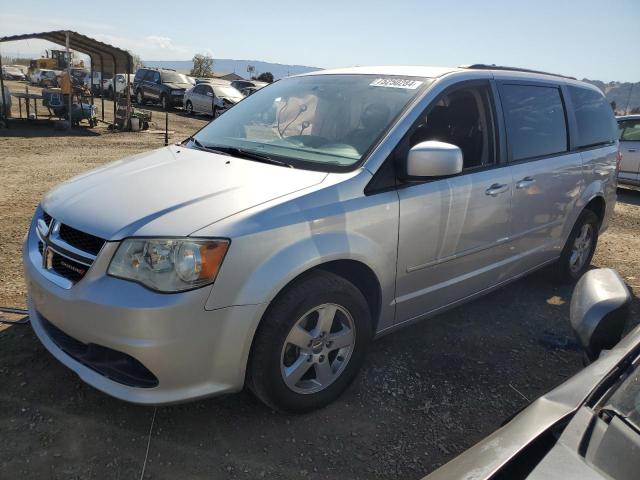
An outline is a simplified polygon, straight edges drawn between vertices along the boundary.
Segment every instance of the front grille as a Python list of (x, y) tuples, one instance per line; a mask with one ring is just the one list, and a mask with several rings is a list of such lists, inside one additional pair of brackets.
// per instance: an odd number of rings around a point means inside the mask
[(82, 232), (64, 224), (61, 224), (59, 234), (61, 239), (70, 245), (80, 250), (84, 251), (93, 255), (97, 255), (104, 244), (105, 240), (87, 233)]
[(86, 266), (56, 252), (52, 252), (51, 263), (51, 270), (68, 279), (75, 283), (84, 277), (89, 267)]
[(50, 229), (46, 237), (44, 237), (44, 232), (39, 233), (37, 248), (41, 256), (46, 256), (42, 263), (44, 268), (68, 280), (74, 284), (82, 279), (90, 267), (95, 257), (104, 245), (105, 240), (90, 234), (81, 231), (55, 220), (47, 212), (42, 211), (41, 217)]
[(136, 359), (125, 353), (93, 343), (85, 344), (67, 334), (40, 315), (42, 325), (50, 338), (65, 353), (89, 368), (114, 381), (127, 386), (141, 388), (151, 388), (157, 386), (159, 382), (155, 375)]
[(52, 218), (50, 215), (43, 211), (42, 212), (42, 217), (45, 222), (47, 225), (48, 226), (51, 224)]

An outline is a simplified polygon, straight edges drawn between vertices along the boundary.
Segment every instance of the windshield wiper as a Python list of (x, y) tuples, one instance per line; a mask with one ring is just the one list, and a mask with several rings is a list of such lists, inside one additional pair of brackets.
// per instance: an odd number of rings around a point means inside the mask
[(191, 136), (184, 141), (190, 141), (199, 149), (208, 152), (254, 160), (261, 162), (266, 163), (293, 168), (293, 165), (260, 153), (235, 147), (220, 145), (205, 145), (195, 138), (196, 137)]
[(187, 142), (188, 141), (192, 142), (198, 149), (209, 152), (214, 153), (230, 156), (231, 154), (225, 151), (216, 148), (203, 145), (200, 141), (195, 138), (196, 137), (191, 136), (186, 139), (183, 143)]
[(221, 145), (208, 145), (204, 147), (209, 151), (213, 151), (242, 158), (259, 161), (260, 162), (293, 168), (293, 165), (290, 164), (281, 160), (276, 159), (267, 155), (250, 150), (246, 150), (241, 148)]

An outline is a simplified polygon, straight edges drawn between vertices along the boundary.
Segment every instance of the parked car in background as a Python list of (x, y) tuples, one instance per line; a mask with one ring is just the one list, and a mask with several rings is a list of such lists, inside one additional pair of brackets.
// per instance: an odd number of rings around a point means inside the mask
[(249, 96), (259, 90), (258, 89), (257, 87), (246, 87), (240, 90), (240, 91), (244, 97)]
[(618, 176), (619, 183), (636, 186), (640, 186), (640, 115), (617, 116), (617, 120), (620, 132), (620, 142), (621, 158)]
[(185, 75), (178, 73), (174, 70), (164, 69), (160, 69), (140, 68), (135, 74), (133, 87), (135, 92), (135, 97), (138, 104), (142, 105), (149, 101), (159, 104), (165, 110), (175, 106), (182, 106), (184, 93), (188, 89), (192, 87)]
[(7, 65), (14, 68), (16, 68), (19, 70), (26, 76), (28, 72), (29, 67), (26, 65), (15, 64), (11, 65)]
[(217, 78), (203, 77), (199, 77), (197, 78), (196, 79), (196, 84), (203, 83), (207, 83), (221, 85), (225, 85), (230, 86), (231, 82), (228, 80), (221, 79)]
[(305, 412), (326, 405), (341, 394), (358, 373), (372, 339), (472, 300), (547, 265), (563, 280), (576, 281), (589, 267), (600, 233), (607, 229), (616, 203), (618, 134), (612, 109), (597, 87), (566, 77), (505, 67), (476, 65), (465, 68), (415, 67), (362, 67), (314, 72), (281, 80), (245, 99), (181, 143), (111, 164), (61, 184), (44, 196), (25, 238), (23, 258), (31, 325), (44, 346), (85, 381), (114, 397), (142, 404), (172, 403), (249, 388), (267, 404), (282, 411)]
[(588, 271), (576, 285), (571, 302), (571, 324), (588, 358), (593, 363), (552, 391), (540, 397), (497, 431), (428, 476), (423, 480), (511, 480), (515, 479), (542, 480), (558, 479), (593, 480), (638, 480), (640, 469), (640, 366), (640, 325), (619, 341), (623, 334), (631, 296), (622, 278), (614, 270), (602, 269)]
[(258, 89), (268, 85), (268, 83), (255, 80), (233, 80), (230, 85), (239, 90), (246, 88), (251, 87)]
[(41, 87), (58, 87), (58, 80), (60, 76), (63, 72), (58, 70), (39, 69), (37, 77), (37, 85)]
[(25, 74), (18, 68), (13, 66), (2, 66), (2, 73), (3, 79), (8, 80), (25, 80), (26, 78)]
[(186, 91), (184, 97), (184, 107), (188, 114), (201, 113), (211, 115), (215, 118), (233, 106), (245, 97), (237, 90), (229, 85), (222, 85), (214, 83), (202, 82), (192, 88)]
[[(127, 75), (122, 73), (121, 73), (115, 75), (115, 92), (120, 96), (126, 91)], [(112, 99), (114, 98), (114, 77), (104, 80), (103, 85), (103, 93), (107, 98)], [(134, 96), (133, 83), (132, 81), (134, 77), (133, 75), (130, 75), (129, 89), (129, 93), (132, 98)]]

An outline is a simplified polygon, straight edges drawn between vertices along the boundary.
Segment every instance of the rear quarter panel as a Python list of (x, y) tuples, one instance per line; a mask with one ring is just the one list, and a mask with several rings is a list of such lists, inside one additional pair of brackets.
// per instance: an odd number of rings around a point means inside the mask
[(590, 201), (597, 197), (602, 197), (605, 203), (605, 210), (601, 226), (601, 232), (604, 232), (607, 228), (614, 209), (617, 196), (616, 158), (618, 149), (618, 142), (614, 143), (616, 144), (592, 149), (580, 151), (583, 166), (584, 188), (571, 221), (567, 222), (565, 229), (565, 238), (568, 236), (578, 215)]

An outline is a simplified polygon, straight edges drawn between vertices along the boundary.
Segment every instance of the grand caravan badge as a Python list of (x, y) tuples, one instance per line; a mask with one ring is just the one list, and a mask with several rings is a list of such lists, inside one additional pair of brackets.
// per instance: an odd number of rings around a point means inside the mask
[(370, 83), (370, 86), (393, 88), (412, 89), (410, 90), (416, 89), (423, 84), (423, 81), (413, 80), (409, 79), (389, 78), (379, 78)]

